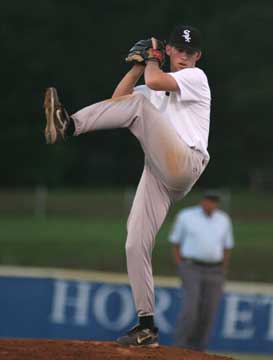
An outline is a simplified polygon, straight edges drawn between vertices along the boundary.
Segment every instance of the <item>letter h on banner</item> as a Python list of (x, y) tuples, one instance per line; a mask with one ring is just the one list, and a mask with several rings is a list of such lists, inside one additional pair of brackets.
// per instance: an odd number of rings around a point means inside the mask
[(72, 323), (76, 325), (87, 325), (88, 321), (89, 300), (90, 294), (90, 290), (92, 286), (86, 282), (77, 282), (73, 283), (60, 280), (54, 282), (54, 289), (53, 302), (51, 316), (51, 322), (58, 324), (64, 324), (70, 321)]

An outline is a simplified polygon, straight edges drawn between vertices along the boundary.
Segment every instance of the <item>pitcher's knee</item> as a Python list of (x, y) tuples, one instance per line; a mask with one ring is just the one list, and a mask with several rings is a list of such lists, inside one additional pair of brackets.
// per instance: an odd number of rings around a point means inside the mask
[(128, 240), (127, 241), (125, 245), (125, 247), (126, 255), (127, 259), (131, 259), (136, 258), (136, 257), (140, 259), (149, 258), (150, 256), (151, 251), (149, 250), (149, 246), (146, 246), (144, 242), (140, 239), (136, 237), (136, 238)]
[(138, 256), (142, 253), (142, 250), (140, 244), (138, 242), (128, 241), (127, 241), (125, 245), (125, 249), (127, 258), (129, 257), (129, 258), (133, 257)]

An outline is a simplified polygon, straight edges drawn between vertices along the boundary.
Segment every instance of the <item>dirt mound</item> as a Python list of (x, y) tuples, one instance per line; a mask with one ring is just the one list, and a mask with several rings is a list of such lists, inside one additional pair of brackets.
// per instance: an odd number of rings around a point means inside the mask
[(230, 360), (230, 358), (207, 354), (165, 346), (160, 346), (157, 348), (124, 348), (112, 342), (79, 341), (61, 340), (50, 340), (0, 339), (0, 359), (3, 360), (72, 360), (133, 360), (194, 360)]

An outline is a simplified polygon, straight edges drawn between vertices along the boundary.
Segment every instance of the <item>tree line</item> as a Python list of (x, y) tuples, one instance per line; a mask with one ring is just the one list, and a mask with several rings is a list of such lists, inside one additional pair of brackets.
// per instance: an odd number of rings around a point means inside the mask
[(268, 173), (273, 169), (272, 149), (272, 57), (273, 49), (271, 40), (273, 4), (269, 1), (243, 1), (239, 3), (232, 0), (228, 2), (194, 0), (189, 3), (178, 1), (134, 1), (119, 0), (113, 1), (31, 0), (24, 2), (18, 1), (2, 2), (0, 6), (2, 65), (0, 150), (1, 154), (0, 175), (0, 185), (4, 187), (24, 187), (42, 184), (53, 187), (62, 186), (122, 186), (126, 184), (137, 184), (143, 167), (143, 154), (137, 142), (127, 130), (102, 131), (69, 140), (66, 145), (46, 146), (43, 137), (44, 120), (43, 107), (43, 93), (46, 86), (57, 86), (70, 114), (85, 106), (110, 97), (119, 80), (129, 68), (124, 59), (129, 49), (137, 40), (153, 36), (166, 40), (173, 25), (180, 23), (191, 24), (199, 28), (203, 36), (203, 55), (199, 65), (207, 73), (212, 93), (211, 131), (209, 140), (210, 164), (199, 184), (206, 186), (248, 186), (252, 173)]

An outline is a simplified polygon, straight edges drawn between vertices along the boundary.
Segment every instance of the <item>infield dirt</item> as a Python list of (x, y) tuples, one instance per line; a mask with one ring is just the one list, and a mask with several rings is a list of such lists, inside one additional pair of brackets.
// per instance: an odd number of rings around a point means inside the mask
[(155, 348), (124, 348), (112, 342), (79, 341), (63, 340), (48, 340), (14, 339), (0, 339), (0, 360), (75, 360), (141, 360), (139, 359), (148, 360), (231, 360), (231, 358), (191, 351), (172, 347), (162, 346)]

